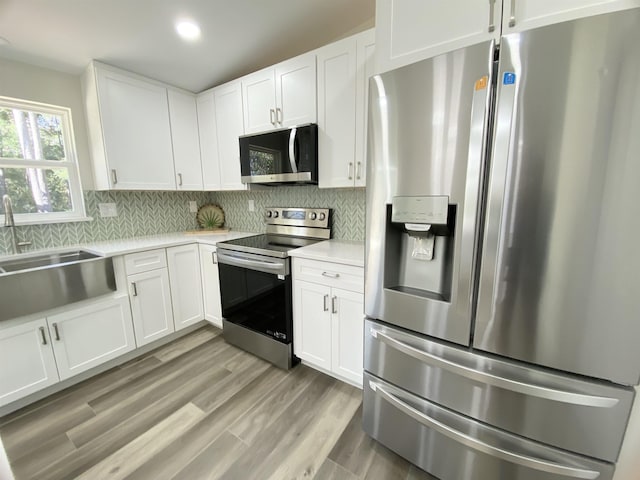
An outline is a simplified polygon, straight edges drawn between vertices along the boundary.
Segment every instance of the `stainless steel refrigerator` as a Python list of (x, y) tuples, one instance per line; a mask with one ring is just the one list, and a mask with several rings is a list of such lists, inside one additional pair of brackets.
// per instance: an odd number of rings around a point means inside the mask
[(489, 41), (372, 77), (370, 89), (366, 237), (364, 428), (372, 437), (442, 480), (485, 480), (612, 479), (640, 375), (640, 49), (640, 9), (587, 18), (502, 37), (498, 47)]

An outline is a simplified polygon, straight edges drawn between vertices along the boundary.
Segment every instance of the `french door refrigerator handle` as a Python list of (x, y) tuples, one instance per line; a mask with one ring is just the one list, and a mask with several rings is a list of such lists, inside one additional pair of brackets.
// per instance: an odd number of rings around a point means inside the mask
[(295, 151), (295, 146), (297, 130), (296, 128), (292, 128), (290, 133), (289, 142), (289, 160), (292, 172), (293, 173), (298, 173)]
[(454, 429), (408, 405), (389, 392), (381, 385), (370, 380), (369, 385), (374, 393), (405, 414), (411, 417), (427, 427), (435, 430), (453, 440), (476, 450), (506, 461), (529, 468), (571, 478), (586, 479), (597, 479), (601, 472), (571, 467), (525, 455), (520, 454), (494, 446)]
[[(486, 75), (479, 78), (474, 82), (469, 130), (469, 143), (467, 155), (467, 173), (465, 183), (465, 202), (464, 209), (458, 212), (461, 216), (461, 227), (460, 253), (458, 262), (458, 273), (455, 280), (452, 302), (457, 303), (457, 309), (461, 312), (469, 312), (466, 316), (471, 317), (473, 289), (473, 282), (479, 238), (479, 220), (480, 186), (486, 153), (486, 133), (489, 121), (489, 103), (491, 99), (491, 78), (488, 70)], [(493, 51), (493, 42), (491, 42), (491, 51)]]
[(509, 41), (506, 36), (501, 45), (501, 56), (496, 95), (496, 107), (492, 151), (487, 181), (487, 188), (483, 245), (481, 256), (481, 265), (478, 280), (477, 310), (475, 323), (474, 344), (481, 345), (485, 334), (489, 332), (491, 319), (494, 314), (494, 306), (500, 293), (500, 285), (504, 280), (498, 276), (501, 254), (505, 246), (502, 230), (508, 231), (509, 227), (502, 225), (505, 205), (509, 204), (509, 191), (507, 183), (510, 160), (514, 146), (513, 134), (517, 112), (516, 104), (520, 71), (510, 64), (509, 59), (510, 48)]
[(591, 407), (608, 408), (612, 407), (620, 402), (617, 398), (590, 395), (563, 390), (555, 389), (550, 387), (532, 384), (508, 378), (477, 370), (416, 348), (394, 338), (385, 332), (371, 328), (370, 333), (372, 337), (395, 349), (427, 364), (466, 378), (522, 394), (549, 400), (578, 405), (582, 405)]

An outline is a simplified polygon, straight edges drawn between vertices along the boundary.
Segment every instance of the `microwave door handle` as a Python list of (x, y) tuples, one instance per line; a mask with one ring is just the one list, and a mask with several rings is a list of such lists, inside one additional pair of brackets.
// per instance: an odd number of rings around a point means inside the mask
[(290, 132), (289, 143), (289, 160), (292, 172), (293, 173), (298, 173), (295, 150), (295, 146), (297, 130), (296, 128), (292, 128)]

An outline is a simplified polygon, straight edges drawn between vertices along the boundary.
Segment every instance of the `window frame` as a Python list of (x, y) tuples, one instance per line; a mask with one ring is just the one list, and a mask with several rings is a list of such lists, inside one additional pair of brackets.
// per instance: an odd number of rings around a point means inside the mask
[(36, 168), (40, 169), (67, 168), (69, 183), (69, 188), (72, 210), (64, 212), (15, 213), (14, 218), (16, 225), (29, 225), (51, 223), (73, 222), (90, 220), (86, 214), (83, 191), (80, 176), (71, 108), (3, 96), (0, 96), (0, 107), (12, 109), (13, 108), (39, 113), (55, 115), (61, 118), (62, 133), (64, 145), (65, 160), (42, 160), (7, 158), (0, 157), (0, 168)]

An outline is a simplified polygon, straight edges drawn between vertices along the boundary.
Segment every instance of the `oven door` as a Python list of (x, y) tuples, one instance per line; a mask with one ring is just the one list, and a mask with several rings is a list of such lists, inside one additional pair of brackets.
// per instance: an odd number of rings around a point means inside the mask
[(254, 254), (236, 252), (217, 248), (222, 309), (222, 314), (225, 320), (234, 324), (268, 336), (283, 343), (292, 343), (292, 289), (288, 258), (276, 258)]

